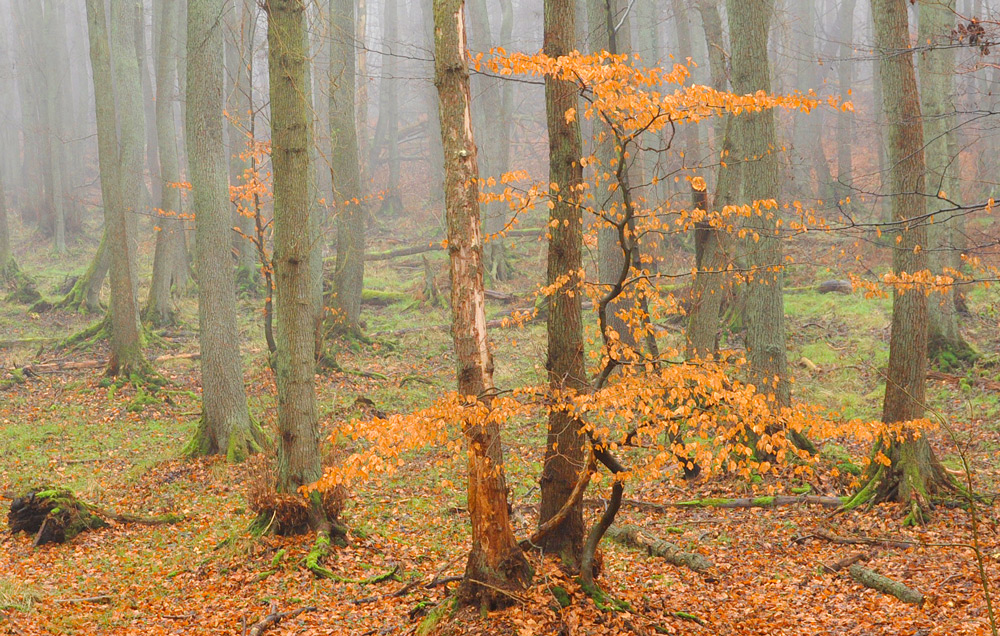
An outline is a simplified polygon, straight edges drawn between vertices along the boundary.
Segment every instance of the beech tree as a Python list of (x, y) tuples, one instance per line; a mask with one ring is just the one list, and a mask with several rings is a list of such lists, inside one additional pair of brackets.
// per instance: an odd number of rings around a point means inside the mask
[[(479, 205), (477, 152), (472, 133), (466, 29), (464, 19), (464, 0), (434, 0), (435, 48), (435, 84), (438, 90), (442, 140), (445, 160), (445, 194), (451, 281), (451, 318), (454, 347), (458, 365), (457, 380), (459, 394), (467, 403), (479, 401), (488, 409), (496, 390), (493, 381), (493, 360), (486, 328), (483, 251), (483, 240)], [(472, 545), (467, 563), (460, 596), (463, 602), (493, 608), (508, 605), (513, 601), (510, 592), (524, 589), (531, 575), (529, 564), (515, 538), (509, 520), (499, 425), (496, 420), (467, 421), (463, 426), (468, 445), (468, 507), (472, 528)]]
[[(956, 23), (955, 0), (920, 0), (918, 16), (918, 41), (927, 48), (920, 52), (918, 59), (920, 99), (927, 169), (926, 186), (928, 214), (940, 213), (928, 227), (928, 262), (934, 275), (957, 270), (961, 267), (957, 222), (953, 213), (943, 211), (954, 206), (962, 193), (955, 174), (959, 168), (952, 152), (956, 135), (955, 98), (955, 52), (951, 42)], [(975, 353), (959, 332), (955, 300), (955, 286), (950, 286), (941, 294), (936, 294), (930, 299), (928, 309), (928, 355), (930, 360), (939, 360), (946, 365), (975, 358)]]
[(187, 36), (187, 147), (194, 201), (196, 236), (196, 263), (198, 275), (200, 360), (202, 379), (202, 415), (197, 433), (187, 449), (193, 454), (224, 454), (230, 461), (239, 461), (258, 450), (262, 435), (259, 426), (250, 418), (242, 372), (237, 314), (235, 280), (230, 237), (232, 231), (227, 159), (223, 142), (224, 118), (223, 36), (221, 22), (216, 18), (223, 12), (224, 0), (191, 0), (188, 5)]

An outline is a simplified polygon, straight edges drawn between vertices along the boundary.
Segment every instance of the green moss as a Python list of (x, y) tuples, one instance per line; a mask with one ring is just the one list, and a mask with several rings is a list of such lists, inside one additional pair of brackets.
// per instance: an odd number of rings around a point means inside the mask
[(566, 589), (560, 586), (550, 586), (548, 589), (558, 603), (560, 607), (565, 608), (571, 604), (571, 599), (569, 594)]
[(827, 342), (822, 341), (810, 344), (802, 348), (801, 355), (818, 365), (824, 365), (831, 366), (839, 363), (839, 355)]

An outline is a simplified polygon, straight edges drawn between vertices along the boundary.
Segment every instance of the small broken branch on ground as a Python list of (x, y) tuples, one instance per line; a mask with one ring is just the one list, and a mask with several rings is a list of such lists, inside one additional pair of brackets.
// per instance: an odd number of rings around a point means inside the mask
[(920, 545), (920, 543), (906, 540), (882, 539), (863, 537), (854, 538), (840, 536), (821, 529), (817, 529), (810, 534), (804, 535), (796, 538), (793, 542), (800, 543), (811, 538), (818, 538), (832, 543), (846, 545), (866, 545), (899, 549), (909, 549)]
[(272, 602), (269, 614), (255, 624), (249, 631), (249, 636), (259, 636), (272, 627), (276, 626), (280, 623), (285, 620), (294, 618), (303, 613), (316, 610), (316, 606), (309, 606), (286, 612), (278, 612), (276, 603)]
[[(26, 375), (61, 373), (61, 372), (85, 370), (106, 367), (108, 360), (86, 360), (84, 361), (69, 361), (37, 364), (23, 367), (21, 369)], [(200, 353), (186, 353), (182, 354), (175, 354), (163, 355), (153, 359), (153, 363), (158, 363), (181, 360), (198, 360), (200, 357)]]

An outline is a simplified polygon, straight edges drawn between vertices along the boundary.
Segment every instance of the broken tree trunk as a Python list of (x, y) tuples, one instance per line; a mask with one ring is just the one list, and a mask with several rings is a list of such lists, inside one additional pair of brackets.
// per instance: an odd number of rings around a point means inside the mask
[(88, 530), (103, 528), (109, 526), (109, 521), (153, 525), (174, 523), (182, 520), (180, 516), (171, 514), (155, 517), (146, 517), (124, 514), (115, 514), (79, 500), (71, 491), (63, 489), (44, 489), (30, 492), (23, 496), (13, 499), (8, 514), (8, 525), (12, 533), (23, 532), (35, 534), (34, 547), (48, 543), (63, 543)]

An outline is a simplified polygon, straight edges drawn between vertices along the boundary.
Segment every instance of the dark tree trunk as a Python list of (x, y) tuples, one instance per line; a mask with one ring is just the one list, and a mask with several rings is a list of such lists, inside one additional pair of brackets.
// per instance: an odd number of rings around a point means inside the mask
[[(546, 111), (549, 139), (549, 180), (559, 186), (559, 194), (552, 193), (554, 205), (550, 212), (550, 235), (547, 268), (547, 283), (551, 285), (568, 274), (570, 278), (548, 298), (549, 310), (547, 325), (548, 346), (547, 365), (550, 388), (554, 393), (589, 391), (589, 383), (585, 372), (580, 281), (577, 274), (582, 269), (582, 226), (581, 209), (575, 202), (583, 178), (581, 163), (581, 137), (578, 121), (567, 122), (566, 112), (577, 107), (578, 89), (574, 83), (545, 76)], [(585, 464), (585, 437), (580, 434), (581, 422), (559, 408), (549, 414), (545, 460), (541, 481), (540, 525), (557, 514), (568, 501), (579, 473)], [(575, 49), (575, 12), (572, 0), (546, 0), (544, 12), (544, 53), (551, 57), (566, 55)], [(576, 504), (557, 529), (546, 535), (541, 546), (546, 552), (559, 554), (567, 564), (578, 565), (585, 533), (581, 504)]]

